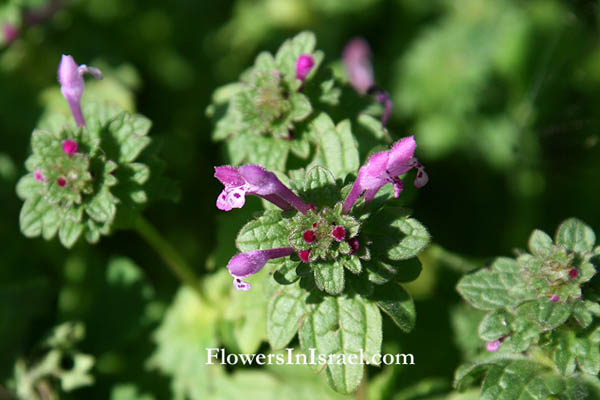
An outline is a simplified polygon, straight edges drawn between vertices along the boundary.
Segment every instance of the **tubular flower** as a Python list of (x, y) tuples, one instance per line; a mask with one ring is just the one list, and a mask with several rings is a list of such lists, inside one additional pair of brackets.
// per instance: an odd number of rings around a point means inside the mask
[(58, 79), (61, 86), (61, 91), (68, 103), (77, 125), (79, 127), (85, 126), (85, 120), (82, 113), (81, 106), (81, 100), (84, 88), (84, 82), (83, 75), (89, 73), (97, 79), (103, 79), (101, 71), (97, 68), (87, 66), (82, 64), (78, 66), (71, 55), (62, 55), (58, 70)]
[(244, 253), (238, 254), (231, 259), (227, 266), (229, 273), (234, 277), (233, 285), (236, 290), (241, 291), (247, 291), (251, 289), (251, 285), (243, 280), (242, 279), (259, 272), (270, 259), (285, 257), (290, 255), (296, 251), (293, 247), (285, 247), (281, 248), (278, 248), (266, 250), (254, 250)]
[(366, 94), (375, 84), (373, 71), (370, 59), (371, 53), (368, 43), (363, 38), (354, 38), (345, 47), (343, 53), (343, 59), (345, 67), (350, 83), (356, 91), (362, 94)]
[(398, 177), (413, 168), (417, 168), (417, 175), (414, 181), (414, 185), (419, 188), (428, 183), (428, 177), (423, 167), (413, 155), (417, 144), (412, 136), (400, 140), (395, 143), (391, 150), (380, 152), (372, 155), (364, 166), (360, 168), (357, 178), (343, 205), (343, 211), (347, 213), (363, 193), (367, 203), (371, 201), (379, 190), (387, 183), (392, 183), (394, 186), (394, 197), (398, 197), (403, 190), (404, 182)]
[(293, 207), (305, 214), (311, 207), (297, 196), (278, 179), (276, 175), (257, 165), (244, 165), (239, 167), (225, 166), (215, 167), (215, 176), (225, 187), (218, 197), (216, 202), (217, 208), (225, 211), (229, 211), (234, 208), (241, 208), (245, 203), (245, 197), (247, 194), (252, 195), (256, 195), (269, 201), (276, 205), (282, 209), (287, 210)]
[(362, 94), (374, 94), (376, 101), (382, 105), (384, 109), (381, 119), (382, 124), (384, 127), (387, 123), (392, 111), (392, 103), (389, 94), (384, 90), (378, 87), (375, 82), (373, 70), (371, 62), (371, 52), (368, 43), (363, 38), (354, 38), (346, 46), (343, 52), (343, 59), (345, 67), (350, 83), (356, 91)]

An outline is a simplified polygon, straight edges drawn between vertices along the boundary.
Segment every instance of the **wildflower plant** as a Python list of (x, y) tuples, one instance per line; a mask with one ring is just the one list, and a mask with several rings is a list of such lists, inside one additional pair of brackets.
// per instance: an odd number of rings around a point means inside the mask
[[(227, 211), (244, 206), (245, 195), (256, 195), (275, 205), (263, 212), (243, 227), (237, 237), (236, 244), (241, 253), (234, 256), (227, 265), (237, 291), (247, 291), (253, 288), (245, 279), (254, 274), (272, 274), (271, 293), (267, 309), (267, 337), (273, 349), (285, 348), (298, 332), (301, 349), (308, 355), (313, 348), (322, 356), (364, 356), (364, 362), (374, 363), (373, 356), (381, 351), (383, 310), (401, 329), (408, 332), (415, 326), (415, 311), (413, 301), (399, 283), (414, 280), (420, 272), (420, 264), (416, 256), (429, 244), (430, 236), (425, 227), (410, 215), (408, 210), (390, 206), (390, 198), (399, 196), (404, 185), (400, 178), (415, 168), (415, 186), (423, 186), (425, 173), (414, 157), (416, 143), (412, 137), (401, 139), (388, 150), (373, 154), (355, 176), (359, 165), (358, 149), (345, 120), (336, 127), (325, 113), (315, 119), (311, 128), (328, 137), (330, 145), (320, 149), (320, 155), (305, 168), (290, 171), (288, 176), (275, 174), (258, 165), (222, 166), (215, 168), (215, 177), (225, 185), (217, 200), (217, 208)], [(326, 368), (327, 380), (336, 391), (349, 394), (357, 389), (363, 375), (363, 365), (358, 362), (344, 365), (329, 363)], [(326, 367), (317, 364), (317, 371)]]
[[(316, 49), (316, 38), (311, 32), (303, 32), (283, 43), (274, 56), (266, 51), (258, 54), (252, 67), (242, 73), (239, 81), (222, 87), (215, 91), (212, 104), (207, 109), (207, 115), (215, 120), (213, 140), (224, 141), (231, 164), (235, 166), (247, 163), (260, 165), (276, 171), (285, 171), (288, 159), (293, 156), (305, 165), (319, 145), (319, 138), (311, 129), (311, 124), (323, 112), (340, 112), (346, 119), (356, 108), (357, 114), (367, 112), (371, 101), (347, 94), (342, 99), (342, 83), (334, 78), (333, 73), (323, 66), (323, 53)], [(376, 101), (385, 104), (384, 126), (391, 111), (391, 100), (373, 85), (368, 88), (378, 93)], [(362, 63), (370, 62), (367, 56)]]
[[(26, 161), (27, 174), (18, 182), (17, 193), (25, 201), (20, 214), (21, 230), (26, 237), (42, 236), (48, 240), (57, 234), (64, 247), (71, 247), (83, 235), (91, 244), (110, 232), (120, 210), (121, 220), (125, 225), (148, 199), (150, 170), (147, 164), (138, 161), (142, 158), (153, 163), (151, 155), (144, 157), (142, 153), (148, 153), (151, 140), (147, 135), (151, 125), (150, 120), (138, 114), (131, 114), (107, 103), (90, 103), (82, 106), (81, 99), (84, 88), (83, 75), (88, 73), (99, 79), (103, 78), (101, 72), (96, 68), (76, 64), (71, 56), (63, 55), (58, 70), (58, 78), (62, 92), (72, 112), (72, 119), (61, 114), (48, 115), (40, 121), (38, 128), (34, 130), (31, 141), (32, 153)], [(156, 174), (160, 174), (160, 167), (155, 169)]]
[(596, 245), (596, 237), (592, 229), (579, 220), (573, 218), (565, 221), (559, 226), (554, 239), (540, 230), (535, 230), (529, 240), (529, 252), (520, 252), (516, 258), (499, 257), (490, 266), (463, 277), (456, 287), (464, 299), (474, 307), (488, 312), (479, 323), (478, 333), (486, 354), (456, 371), (455, 386), (461, 389), (468, 386), (472, 379), (485, 375), (481, 389), (481, 399), (514, 398), (516, 393), (530, 393), (532, 399), (561, 398), (579, 398), (580, 394), (587, 392), (586, 386), (600, 373), (600, 332), (599, 321), (600, 313), (598, 280), (596, 274), (600, 261), (600, 247)]

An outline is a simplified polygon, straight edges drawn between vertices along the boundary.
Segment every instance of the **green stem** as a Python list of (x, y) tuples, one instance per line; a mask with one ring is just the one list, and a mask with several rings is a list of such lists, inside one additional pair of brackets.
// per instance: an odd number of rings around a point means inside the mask
[(134, 228), (147, 243), (157, 252), (173, 274), (184, 284), (194, 289), (200, 298), (203, 299), (202, 287), (194, 271), (191, 267), (170, 244), (163, 237), (158, 230), (145, 219), (142, 215), (138, 215), (134, 223)]

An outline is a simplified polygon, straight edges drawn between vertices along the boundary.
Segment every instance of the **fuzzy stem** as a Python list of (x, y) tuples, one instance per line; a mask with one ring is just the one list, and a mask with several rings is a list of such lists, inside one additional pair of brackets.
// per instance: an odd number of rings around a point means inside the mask
[(137, 232), (160, 256), (173, 274), (184, 284), (194, 289), (198, 296), (202, 299), (204, 298), (199, 280), (191, 267), (171, 245), (170, 243), (166, 241), (157, 229), (152, 225), (142, 216), (139, 214), (134, 223), (134, 228)]

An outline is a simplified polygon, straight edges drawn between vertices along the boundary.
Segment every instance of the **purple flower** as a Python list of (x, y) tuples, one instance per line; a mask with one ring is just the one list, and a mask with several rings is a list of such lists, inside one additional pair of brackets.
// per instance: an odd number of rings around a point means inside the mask
[(244, 253), (238, 254), (231, 258), (227, 266), (229, 272), (234, 278), (233, 284), (236, 290), (243, 291), (247, 291), (251, 289), (251, 285), (247, 282), (243, 281), (242, 279), (259, 272), (270, 259), (285, 257), (291, 255), (295, 251), (293, 247), (284, 247), (282, 248), (278, 248), (266, 250), (254, 250)]
[(83, 65), (78, 66), (75, 62), (72, 56), (63, 54), (58, 69), (58, 79), (61, 86), (61, 91), (68, 103), (78, 127), (85, 127), (85, 122), (81, 108), (81, 98), (83, 93), (84, 85), (83, 74), (88, 73), (98, 79), (102, 79), (102, 74), (100, 70), (96, 68)]
[(301, 54), (298, 59), (296, 63), (296, 78), (302, 81), (304, 81), (314, 66), (314, 58), (309, 54)]
[(339, 225), (335, 227), (332, 232), (332, 235), (336, 241), (340, 242), (344, 241), (346, 235), (346, 231), (344, 227), (344, 226)]
[(345, 67), (350, 83), (358, 93), (366, 94), (374, 85), (374, 76), (370, 58), (371, 56), (371, 52), (368, 43), (363, 38), (354, 38), (346, 45), (343, 51), (343, 59)]
[(552, 303), (553, 302), (558, 302), (559, 300), (559, 296), (557, 294), (553, 294), (555, 295), (552, 295), (550, 299)]
[(384, 109), (381, 119), (382, 124), (384, 127), (387, 123), (392, 111), (392, 103), (389, 94), (384, 90), (376, 86), (371, 61), (371, 52), (368, 44), (363, 38), (355, 38), (348, 43), (343, 52), (343, 60), (350, 84), (354, 87), (356, 91), (362, 94), (375, 94), (376, 101), (383, 105)]
[(416, 143), (413, 136), (401, 139), (394, 144), (391, 150), (377, 153), (372, 155), (364, 166), (360, 168), (357, 179), (354, 183), (352, 188), (344, 202), (343, 209), (344, 212), (349, 212), (360, 196), (364, 193), (366, 203), (370, 202), (378, 191), (387, 183), (392, 183), (394, 186), (394, 197), (398, 197), (403, 190), (404, 182), (398, 177), (413, 168), (417, 168), (417, 175), (414, 181), (414, 185), (419, 188), (428, 183), (428, 177), (423, 167), (413, 155), (416, 147)]
[(218, 197), (216, 202), (217, 208), (225, 211), (229, 211), (234, 208), (241, 208), (245, 203), (245, 198), (246, 194), (259, 196), (271, 202), (285, 211), (293, 207), (304, 213), (308, 212), (310, 206), (297, 196), (278, 179), (276, 175), (257, 165), (244, 165), (237, 168), (230, 166), (225, 166), (215, 167), (215, 176), (225, 187)]

